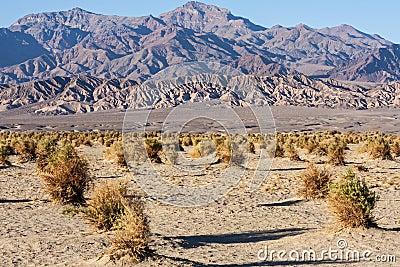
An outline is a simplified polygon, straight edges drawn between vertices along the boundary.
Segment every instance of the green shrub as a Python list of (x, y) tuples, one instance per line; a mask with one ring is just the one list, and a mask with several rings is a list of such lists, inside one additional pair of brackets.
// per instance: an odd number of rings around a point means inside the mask
[(375, 193), (370, 191), (368, 187), (364, 181), (357, 178), (352, 170), (350, 169), (341, 177), (340, 181), (331, 185), (328, 200), (329, 209), (336, 219), (338, 225), (345, 228), (367, 227), (373, 224), (373, 220), (370, 212), (374, 209), (378, 197)]

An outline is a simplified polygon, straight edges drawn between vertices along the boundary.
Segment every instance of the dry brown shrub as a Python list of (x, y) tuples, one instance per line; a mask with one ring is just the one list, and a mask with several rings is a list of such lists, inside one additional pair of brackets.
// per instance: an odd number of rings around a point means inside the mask
[(328, 163), (337, 166), (346, 164), (345, 163), (345, 152), (347, 145), (345, 142), (338, 138), (333, 138), (329, 143), (328, 147), (327, 148), (328, 159)]
[(132, 199), (125, 207), (125, 214), (121, 217), (115, 237), (112, 241), (112, 245), (108, 251), (110, 258), (113, 262), (119, 261), (123, 264), (130, 264), (142, 261), (149, 253), (149, 237), (150, 231), (148, 218), (144, 211), (144, 202), (139, 199)]
[(152, 162), (154, 162), (161, 163), (161, 159), (158, 153), (162, 150), (162, 145), (157, 139), (153, 138), (146, 138), (145, 141), (145, 145), (148, 156)]
[(121, 217), (125, 212), (125, 207), (126, 184), (119, 182), (111, 181), (107, 181), (97, 186), (92, 194), (91, 193), (90, 200), (87, 202), (86, 217), (97, 229), (102, 230), (111, 230), (115, 224)]
[(84, 194), (88, 188), (91, 180), (89, 173), (87, 161), (79, 156), (78, 155), (73, 147), (66, 145), (56, 149), (56, 150), (46, 165), (40, 173), (41, 178), (46, 186), (46, 190), (49, 194), (52, 201), (62, 203), (80, 203), (84, 202)]
[(285, 144), (284, 149), (284, 153), (290, 160), (295, 161), (300, 161), (300, 158), (293, 142), (294, 141), (289, 141), (289, 142)]
[(379, 136), (369, 137), (367, 140), (361, 147), (359, 151), (360, 152), (367, 152), (370, 156), (373, 159), (392, 160), (393, 158), (391, 154), (391, 149), (388, 141), (384, 136), (378, 135)]
[(20, 162), (25, 162), (32, 161), (36, 159), (36, 147), (37, 145), (35, 140), (33, 140), (26, 138), (27, 139), (22, 139), (17, 141), (14, 146), (14, 151), (18, 156)]
[(124, 155), (124, 151), (122, 141), (118, 141), (118, 142), (113, 143), (110, 147), (104, 150), (103, 154), (103, 158), (107, 160), (111, 160), (115, 162), (116, 165), (121, 167), (125, 167), (127, 166)]
[(11, 165), (11, 163), (8, 159), (9, 157), (12, 153), (12, 149), (9, 145), (3, 144), (1, 144), (0, 147), (0, 165)]
[(299, 175), (301, 182), (300, 188), (298, 192), (298, 195), (306, 199), (314, 199), (325, 198), (329, 190), (328, 187), (331, 179), (331, 175), (329, 171), (325, 167), (321, 169), (316, 166), (317, 165), (312, 164), (308, 164), (306, 170)]

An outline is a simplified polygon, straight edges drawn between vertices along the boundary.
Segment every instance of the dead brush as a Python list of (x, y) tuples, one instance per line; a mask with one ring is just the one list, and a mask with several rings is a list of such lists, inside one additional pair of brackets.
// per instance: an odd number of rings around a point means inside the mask
[(337, 226), (341, 228), (357, 228), (359, 227), (366, 228), (375, 224), (374, 223), (371, 213), (379, 197), (375, 193), (370, 191), (368, 187), (364, 181), (357, 178), (352, 170), (350, 168), (345, 174), (341, 176), (340, 181), (331, 185), (328, 197), (328, 208), (335, 218)]
[(0, 164), (3, 165), (11, 165), (11, 163), (8, 159), (9, 157), (12, 153), (12, 149), (9, 145), (5, 144), (0, 144)]
[(116, 165), (121, 167), (125, 167), (127, 166), (124, 155), (124, 151), (122, 141), (118, 141), (118, 142), (113, 143), (109, 148), (105, 149), (103, 153), (103, 157), (104, 159), (114, 161)]
[(294, 141), (293, 141), (289, 139), (287, 143), (285, 144), (284, 149), (284, 154), (292, 161), (299, 161), (301, 160), (299, 156), (295, 146)]
[(380, 135), (375, 138), (369, 138), (367, 142), (361, 147), (361, 152), (367, 152), (372, 159), (391, 160), (393, 159), (391, 153), (391, 149), (389, 143), (383, 136)]
[(321, 169), (316, 166), (317, 165), (312, 164), (308, 164), (305, 171), (300, 174), (299, 177), (301, 180), (300, 188), (297, 195), (306, 199), (319, 199), (324, 198), (327, 196), (329, 189), (328, 187), (331, 179), (331, 175), (329, 171), (325, 167)]
[(333, 165), (335, 166), (344, 165), (345, 163), (345, 152), (347, 145), (345, 142), (338, 138), (333, 138), (329, 143), (328, 147), (327, 148), (328, 159), (328, 163)]
[(85, 211), (86, 218), (99, 230), (111, 230), (115, 225), (115, 224), (121, 217), (125, 212), (125, 207), (126, 203), (125, 198), (127, 191), (126, 184), (119, 182), (112, 181), (108, 181), (99, 185), (95, 188), (93, 193), (91, 194), (90, 199), (87, 203), (87, 207)]
[(91, 181), (91, 178), (89, 174), (88, 165), (87, 161), (79, 156), (73, 147), (68, 145), (65, 145), (57, 148), (48, 161), (39, 173), (42, 180), (46, 186), (46, 190), (49, 194), (52, 201), (65, 204), (67, 203), (76, 204), (84, 202), (84, 194), (88, 188)]
[(20, 139), (13, 146), (15, 154), (17, 154), (20, 162), (25, 162), (32, 161), (36, 159), (36, 148), (37, 144), (35, 140), (25, 139)]
[(161, 163), (161, 159), (158, 153), (162, 150), (162, 145), (157, 139), (153, 138), (146, 138), (145, 141), (145, 146), (148, 156), (152, 162), (154, 162)]
[(219, 159), (221, 161), (225, 163), (230, 163), (230, 162), (232, 155), (232, 145), (229, 137), (221, 137), (221, 139), (217, 141), (217, 139), (214, 140), (214, 141), (216, 145), (216, 152)]
[(395, 157), (399, 157), (400, 155), (400, 139), (399, 138), (395, 139), (392, 143), (390, 149), (391, 147), (391, 152), (394, 156)]
[(134, 199), (125, 205), (125, 212), (118, 224), (118, 229), (115, 237), (112, 241), (112, 244), (108, 252), (111, 262), (121, 261), (123, 265), (136, 263), (141, 261), (150, 253), (149, 246), (149, 239), (150, 231), (148, 218), (144, 210), (144, 202), (140, 199)]

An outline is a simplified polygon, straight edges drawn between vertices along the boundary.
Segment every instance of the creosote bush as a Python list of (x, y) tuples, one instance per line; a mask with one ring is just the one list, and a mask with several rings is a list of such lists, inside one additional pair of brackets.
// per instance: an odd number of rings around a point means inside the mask
[(112, 244), (108, 252), (110, 259), (114, 262), (118, 260), (125, 264), (137, 263), (143, 260), (149, 252), (149, 237), (150, 231), (148, 218), (144, 210), (144, 202), (140, 199), (133, 199), (125, 205), (125, 212), (118, 224), (118, 229), (115, 237), (112, 241)]
[(26, 138), (27, 139), (22, 139), (17, 142), (14, 146), (14, 151), (19, 157), (19, 161), (22, 162), (34, 161), (36, 158), (36, 148), (37, 144), (35, 140), (33, 140)]
[(89, 173), (87, 161), (79, 156), (73, 147), (69, 145), (65, 145), (56, 148), (54, 152), (43, 166), (41, 166), (41, 170), (39, 173), (42, 180), (46, 186), (46, 190), (49, 194), (51, 199), (55, 202), (64, 203), (62, 204), (71, 203), (71, 204), (84, 202), (84, 194), (88, 188), (91, 180)]
[(316, 166), (317, 165), (312, 164), (308, 164), (306, 170), (299, 175), (299, 177), (301, 180), (301, 185), (299, 190), (298, 195), (306, 199), (314, 199), (325, 198), (327, 195), (329, 190), (328, 187), (331, 179), (331, 175), (325, 167), (321, 169)]
[(102, 230), (111, 230), (115, 224), (121, 217), (125, 212), (125, 207), (126, 205), (125, 200), (126, 190), (126, 185), (120, 182), (109, 181), (101, 184), (97, 186), (92, 194), (91, 193), (90, 200), (87, 202), (86, 217), (97, 229)]
[(374, 208), (378, 197), (375, 193), (370, 191), (364, 180), (357, 178), (352, 170), (348, 169), (345, 174), (341, 176), (340, 181), (331, 185), (328, 197), (328, 208), (335, 218), (338, 226), (342, 228), (356, 228), (361, 227), (365, 228), (374, 224), (371, 212)]

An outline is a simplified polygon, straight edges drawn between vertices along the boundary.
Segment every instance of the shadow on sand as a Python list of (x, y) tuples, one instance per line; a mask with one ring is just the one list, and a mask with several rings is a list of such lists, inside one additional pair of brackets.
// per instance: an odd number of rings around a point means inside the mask
[(258, 207), (281, 207), (294, 205), (298, 203), (304, 202), (304, 200), (286, 200), (288, 201), (278, 202), (269, 203), (261, 204), (257, 204)]
[(291, 236), (295, 236), (304, 233), (309, 228), (290, 228), (286, 229), (277, 229), (261, 231), (256, 231), (240, 233), (225, 234), (215, 235), (205, 235), (187, 236), (165, 237), (165, 239), (173, 240), (177, 240), (181, 247), (186, 248), (194, 248), (202, 246), (206, 246), (210, 244), (231, 244), (256, 242), (272, 240), (276, 240), (284, 237)]
[(0, 204), (7, 203), (26, 203), (34, 201), (29, 199), (24, 199), (8, 200), (0, 199)]

